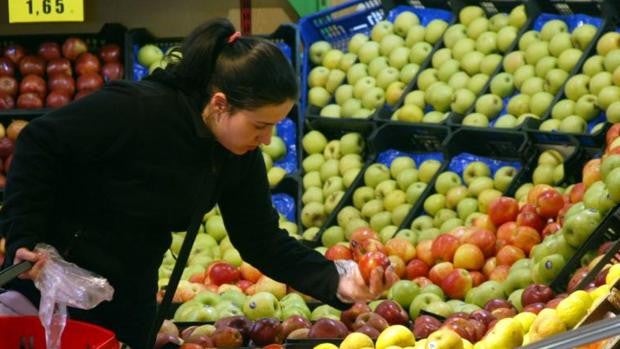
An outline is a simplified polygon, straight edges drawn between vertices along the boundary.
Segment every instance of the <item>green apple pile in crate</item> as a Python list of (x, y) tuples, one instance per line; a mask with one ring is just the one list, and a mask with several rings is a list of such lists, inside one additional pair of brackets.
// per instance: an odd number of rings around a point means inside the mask
[(320, 130), (311, 130), (302, 138), (302, 146), (307, 155), (302, 162), (304, 173), (302, 181), (304, 190), (302, 198), (303, 207), (301, 211), (301, 223), (306, 229), (303, 234), (304, 239), (312, 241), (327, 218), (337, 206), (347, 189), (357, 177), (364, 164), (362, 154), (365, 148), (365, 141), (361, 134), (356, 132), (349, 132), (344, 134), (339, 138), (328, 139)]
[[(552, 101), (579, 61), (597, 33), (597, 26), (600, 26), (600, 19), (588, 17), (589, 22), (594, 22), (598, 25), (582, 22), (570, 33), (568, 22), (573, 23), (572, 15), (561, 19), (550, 19), (541, 15), (534, 24), (534, 28), (540, 27), (540, 30), (533, 29), (526, 32), (518, 41), (518, 49), (506, 55), (502, 62), (503, 71), (492, 78), (488, 92), (477, 99), (474, 110), (463, 119), (463, 125), (483, 127), (490, 125), (503, 128), (512, 128), (522, 124), (527, 117), (540, 119), (551, 106)], [(580, 18), (586, 17), (580, 14)]]
[(552, 108), (550, 118), (542, 122), (539, 128), (544, 131), (556, 131), (581, 134), (589, 132), (597, 133), (605, 119), (602, 114), (606, 115), (606, 120), (611, 123), (620, 123), (620, 32), (609, 32), (602, 35), (596, 43), (596, 54), (594, 54), (585, 61), (581, 72), (569, 78), (564, 87), (564, 98), (557, 102)]
[(320, 115), (326, 117), (368, 118), (385, 105), (395, 105), (406, 87), (415, 76), (428, 55), (433, 51), (433, 46), (441, 37), (448, 24), (444, 19), (433, 19), (423, 26), (415, 13), (405, 10), (395, 18), (393, 23), (387, 20), (380, 21), (372, 28), (370, 36), (360, 33), (353, 35), (348, 43), (348, 53), (334, 48), (326, 41), (317, 41), (310, 46), (310, 61), (316, 65), (308, 74), (308, 104), (321, 108)]
[(431, 67), (425, 69), (417, 75), (416, 89), (407, 93), (403, 105), (393, 113), (392, 119), (413, 122), (442, 122), (447, 116), (446, 112), (464, 113), (472, 106), (476, 98), (482, 91), (489, 78), (495, 71), (502, 59), (502, 54), (507, 52), (516, 38), (519, 30), (527, 22), (524, 5), (518, 5), (509, 14), (499, 13), (488, 19), (481, 6), (466, 6), (459, 13), (459, 22), (448, 27), (443, 35), (443, 47), (434, 53), (431, 60)]

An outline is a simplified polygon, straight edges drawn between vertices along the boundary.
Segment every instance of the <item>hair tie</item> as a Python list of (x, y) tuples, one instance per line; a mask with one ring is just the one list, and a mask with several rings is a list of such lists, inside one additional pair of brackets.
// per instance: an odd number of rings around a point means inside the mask
[(230, 44), (234, 43), (237, 39), (241, 37), (241, 33), (239, 31), (235, 31), (234, 33), (229, 36), (228, 41), (227, 39), (228, 44)]

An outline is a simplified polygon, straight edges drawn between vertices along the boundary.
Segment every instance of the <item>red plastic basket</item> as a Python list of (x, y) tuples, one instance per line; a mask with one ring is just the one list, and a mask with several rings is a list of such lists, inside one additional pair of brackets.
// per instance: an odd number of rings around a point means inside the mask
[[(28, 348), (37, 349), (46, 349), (44, 329), (38, 317), (34, 316), (6, 316), (0, 318), (0, 349)], [(113, 332), (98, 326), (91, 324), (73, 320), (68, 320), (61, 339), (61, 347), (69, 349), (119, 349), (120, 345)]]

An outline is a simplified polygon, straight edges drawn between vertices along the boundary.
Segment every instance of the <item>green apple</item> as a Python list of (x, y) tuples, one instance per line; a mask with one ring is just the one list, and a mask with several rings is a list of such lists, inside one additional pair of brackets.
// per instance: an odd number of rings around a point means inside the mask
[(561, 53), (568, 49), (573, 48), (573, 44), (571, 38), (571, 34), (567, 32), (562, 32), (557, 34), (550, 40), (549, 45), (549, 53), (555, 57), (559, 57)]
[(443, 303), (443, 299), (436, 294), (429, 292), (424, 293), (420, 293), (416, 296), (414, 298), (411, 302), (409, 308), (409, 314), (412, 319), (414, 319), (420, 315), (420, 310), (427, 310), (426, 308), (430, 305), (434, 303)]
[(323, 66), (317, 66), (312, 69), (308, 75), (308, 87), (325, 87), (330, 71), (329, 69)]
[(476, 113), (480, 113), (484, 115), (489, 119), (493, 118), (499, 114), (503, 107), (502, 99), (498, 96), (493, 94), (486, 94), (479, 97), (476, 101), (475, 105), (475, 109)]
[(484, 87), (488, 80), (488, 76), (484, 74), (476, 74), (470, 78), (467, 83), (466, 88), (470, 90), (476, 94), (477, 95), (481, 93)]
[(405, 84), (403, 82), (399, 81), (395, 81), (389, 84), (386, 90), (385, 91), (385, 102), (389, 105), (394, 106), (400, 99), (402, 95), (405, 88)]
[(451, 189), (462, 185), (461, 179), (457, 173), (451, 171), (447, 171), (440, 174), (437, 178), (435, 182), (435, 190), (440, 194), (445, 194)]
[(423, 112), (421, 108), (416, 105), (410, 104), (408, 105), (406, 104), (399, 108), (396, 117), (396, 119), (400, 121), (411, 122), (421, 122), (423, 118)]
[(433, 19), (427, 24), (425, 34), (425, 41), (431, 44), (435, 44), (439, 40), (440, 40), (444, 32), (448, 26), (448, 24), (446, 21), (439, 19)]
[(523, 311), (522, 298), (522, 294), (524, 290), (524, 288), (520, 288), (522, 289), (517, 289), (515, 290), (509, 295), (508, 300), (517, 310), (518, 312), (522, 312)]
[(551, 41), (557, 34), (568, 32), (568, 25), (564, 21), (557, 19), (553, 19), (555, 20), (550, 20), (546, 22), (543, 26), (540, 31), (540, 39), (547, 41)]
[[(471, 51), (464, 54), (460, 60), (462, 70), (471, 76), (476, 74), (480, 72), (480, 66), (484, 56), (481, 52), (475, 51)], [(456, 57), (456, 53), (454, 56)]]
[(316, 65), (322, 64), (323, 59), (327, 52), (328, 52), (333, 48), (329, 42), (320, 40), (314, 43), (310, 47), (309, 52), (310, 56), (310, 60)]
[(220, 300), (218, 294), (208, 291), (201, 291), (191, 300), (182, 304), (175, 312), (174, 316), (174, 320), (178, 322), (189, 322), (187, 321), (196, 322), (198, 321), (203, 322), (214, 322), (219, 318), (215, 307)]
[(525, 80), (521, 86), (520, 85), (520, 90), (522, 94), (527, 94), (525, 95), (533, 96), (535, 93), (544, 91), (544, 85), (545, 81), (541, 78), (536, 76), (534, 76)]
[(418, 174), (420, 181), (425, 183), (429, 183), (441, 166), (441, 162), (437, 160), (433, 159), (428, 159), (430, 160), (426, 160), (420, 164)]
[(406, 84), (409, 84), (412, 79), (416, 76), (418, 72), (420, 67), (418, 64), (412, 63), (407, 63), (401, 68), (399, 78), (400, 81)]
[(343, 106), (345, 102), (353, 98), (353, 86), (349, 84), (343, 84), (336, 88), (334, 95), (336, 103), (342, 106)]
[(383, 37), (389, 34), (393, 34), (394, 27), (392, 23), (386, 20), (382, 20), (375, 24), (371, 31), (371, 35), (370, 36), (372, 40), (376, 42), (380, 42)]
[(437, 193), (431, 195), (425, 200), (423, 205), (424, 207), (425, 212), (432, 216), (434, 216), (440, 209), (445, 208), (446, 200), (445, 195)]
[(326, 304), (318, 306), (311, 311), (310, 320), (313, 322), (318, 320), (321, 318), (330, 318), (335, 320), (339, 320), (340, 318), (341, 311), (333, 307)]
[(493, 126), (496, 128), (513, 128), (517, 126), (517, 118), (514, 116), (510, 114), (504, 114), (500, 116), (499, 116), (495, 122)]
[(406, 202), (410, 204), (415, 204), (417, 201), (419, 199), (426, 189), (427, 185), (427, 183), (423, 182), (416, 182), (412, 184), (406, 189)]
[(591, 94), (598, 95), (601, 90), (605, 87), (613, 85), (612, 77), (612, 73), (605, 71), (601, 71), (591, 76), (589, 84), (589, 90)]
[(356, 99), (362, 100), (366, 92), (368, 91), (372, 88), (376, 86), (376, 80), (372, 77), (368, 76), (360, 78), (358, 81), (355, 82), (354, 87), (353, 94)]
[(465, 299), (466, 303), (474, 304), (480, 307), (484, 307), (489, 300), (496, 299), (505, 299), (504, 287), (498, 281), (489, 280), (484, 282), (478, 286), (471, 289), (467, 292)]
[(598, 226), (602, 219), (601, 215), (597, 209), (586, 209), (567, 218), (562, 229), (564, 237), (570, 246), (577, 247), (581, 246)]
[(576, 101), (582, 96), (589, 93), (589, 89), (588, 88), (590, 77), (584, 74), (576, 74), (568, 79), (565, 85), (564, 90), (565, 93), (568, 98), (574, 101)]
[(368, 65), (368, 74), (372, 77), (376, 78), (379, 73), (380, 72), (384, 69), (389, 67), (388, 61), (387, 57), (381, 56), (372, 60)]
[(428, 42), (421, 41), (414, 44), (411, 48), (409, 55), (409, 62), (414, 63), (420, 65), (424, 62), (427, 56), (432, 52), (433, 48)]
[(530, 99), (530, 106), (529, 108), (531, 113), (537, 115), (542, 116), (547, 110), (550, 107), (554, 97), (554, 95), (548, 92), (541, 91), (532, 95)]
[(598, 100), (596, 96), (591, 94), (587, 94), (580, 97), (575, 105), (574, 113), (582, 118), (587, 121), (591, 120), (599, 115), (600, 111), (598, 104)]
[(613, 103), (620, 100), (620, 87), (616, 86), (604, 86), (598, 94), (596, 101), (597, 106), (601, 108), (599, 109), (606, 110)]
[(551, 114), (552, 118), (559, 120), (563, 120), (565, 118), (570, 115), (575, 115), (575, 108), (576, 102), (570, 99), (563, 99), (555, 104), (552, 109)]
[(351, 38), (348, 43), (348, 51), (351, 53), (358, 54), (359, 50), (363, 44), (369, 41), (369, 37), (366, 35), (362, 33), (355, 33)]
[(544, 121), (539, 125), (539, 129), (540, 131), (549, 132), (554, 132), (559, 131), (559, 128), (561, 121), (556, 119), (548, 119)]
[(559, 128), (560, 132), (570, 133), (574, 133), (578, 134), (585, 133), (587, 129), (587, 124), (585, 120), (581, 117), (576, 115), (570, 115), (563, 119), (562, 118)]
[(585, 50), (596, 35), (598, 29), (594, 25), (588, 24), (583, 24), (574, 29), (571, 35), (571, 39), (574, 46), (582, 50)]
[(610, 167), (615, 165), (613, 163), (605, 168), (605, 170), (610, 172), (605, 173), (604, 181), (607, 188), (609, 198), (616, 204), (620, 202), (620, 169), (619, 165), (617, 158), (610, 160), (610, 158), (614, 157), (619, 155), (610, 155), (603, 161), (616, 161), (616, 166), (610, 169)]
[(402, 36), (400, 37), (405, 37), (408, 33), (410, 29), (414, 26), (420, 24), (419, 19), (415, 13), (408, 11), (404, 11), (397, 16), (394, 21), (393, 26), (393, 30), (395, 34)]
[(421, 25), (413, 25), (408, 31), (405, 40), (405, 44), (407, 47), (411, 47), (415, 44), (419, 42), (423, 42), (425, 36), (426, 28)]
[(332, 48), (328, 51), (327, 51), (323, 57), (321, 64), (328, 69), (337, 69), (344, 54), (341, 50)]
[(498, 51), (497, 44), (497, 32), (487, 31), (481, 33), (476, 40), (476, 50), (486, 55), (496, 52)]
[(398, 47), (404, 47), (404, 42), (405, 44), (404, 38), (400, 36), (395, 34), (387, 34), (379, 42), (380, 46), (379, 51), (381, 56), (387, 57), (392, 51)]
[(338, 69), (345, 72), (349, 70), (357, 61), (358, 58), (356, 53), (346, 52), (342, 57), (339, 64)]
[(402, 203), (394, 208), (392, 212), (392, 222), (395, 226), (400, 227), (408, 215), (411, 210), (412, 206), (411, 204), (406, 203)]
[(478, 17), (486, 17), (484, 10), (478, 6), (470, 5), (462, 8), (459, 12), (459, 21), (462, 25), (467, 26)]
[[(448, 81), (448, 85), (454, 89), (456, 90), (462, 88), (467, 88), (468, 83), (470, 79), (466, 72), (462, 72), (464, 71), (459, 71), (454, 74)], [(470, 92), (471, 90), (474, 94), (478, 93), (475, 91), (470, 89)]]
[(401, 229), (396, 233), (395, 237), (407, 239), (410, 242), (415, 246), (417, 243), (417, 236), (415, 232), (413, 230), (409, 229)]
[(379, 87), (372, 87), (363, 93), (362, 100), (362, 107), (369, 109), (374, 109), (381, 108), (385, 103), (385, 93), (383, 89)]
[(337, 104), (328, 104), (321, 109), (319, 113), (320, 116), (324, 117), (337, 118), (341, 117), (341, 106)]
[(438, 69), (442, 66), (442, 64), (451, 59), (453, 59), (452, 56), (451, 50), (448, 48), (441, 48), (434, 53), (431, 60), (432, 67)]
[(555, 68), (546, 73), (545, 80), (545, 90), (550, 93), (555, 94), (560, 90), (565, 82), (569, 76), (568, 72), (558, 68)]
[(407, 64), (409, 63), (408, 58), (410, 54), (410, 49), (406, 47), (397, 47), (391, 51), (388, 57), (388, 61), (391, 66), (399, 70)]
[(505, 56), (502, 63), (504, 71), (511, 74), (514, 74), (518, 68), (526, 64), (525, 59), (525, 53), (522, 51), (512, 51)]
[(422, 119), (423, 124), (424, 123), (440, 123), (447, 119), (448, 115), (449, 116), (448, 112), (444, 113), (439, 111), (430, 111), (424, 115)]
[(582, 68), (582, 72), (590, 77), (592, 77), (598, 73), (605, 71), (605, 66), (604, 68), (603, 61), (604, 57), (599, 55), (593, 55), (586, 60)]
[(326, 219), (326, 215), (324, 206), (322, 203), (314, 202), (310, 202), (302, 208), (301, 215), (302, 224), (306, 227), (318, 227), (322, 226)]
[(312, 87), (308, 93), (308, 100), (311, 105), (321, 108), (327, 106), (331, 98), (330, 94), (325, 88), (321, 87)]
[(480, 64), (480, 73), (482, 73), (491, 76), (489, 75), (494, 75), (496, 68), (501, 64), (503, 57), (500, 55), (496, 53), (486, 55), (481, 61)]
[(324, 198), (323, 191), (321, 188), (317, 187), (311, 187), (306, 190), (302, 196), (302, 202), (306, 205), (311, 202), (323, 203), (324, 202)]
[(512, 75), (504, 72), (498, 74), (492, 78), (490, 86), (490, 92), (502, 98), (506, 97), (512, 94), (514, 88), (514, 84)]
[(603, 62), (604, 66), (607, 71), (612, 72), (619, 66), (620, 66), (620, 49), (614, 49), (610, 51), (604, 56), (604, 60)]
[(361, 108), (362, 110), (362, 102), (358, 99), (353, 98), (346, 100), (344, 103), (340, 104), (341, 106), (340, 112), (342, 117), (346, 117), (348, 118), (353, 117)]
[(476, 177), (487, 177), (491, 174), (489, 166), (485, 163), (481, 161), (471, 161), (465, 168), (463, 172), (463, 179), (466, 185), (470, 185)]
[(516, 27), (511, 26), (506, 26), (502, 28), (497, 32), (497, 47), (499, 51), (503, 53), (507, 52), (511, 44), (516, 40), (518, 32)]
[(460, 88), (454, 92), (451, 103), (450, 108), (453, 112), (460, 114), (464, 114), (473, 104), (477, 96), (471, 91), (465, 88)]
[(141, 47), (138, 51), (137, 59), (139, 63), (145, 67), (150, 67), (150, 66), (163, 60), (164, 54), (162, 50), (158, 46), (151, 44), (146, 44)]
[(541, 58), (536, 64), (535, 67), (535, 75), (541, 78), (545, 78), (548, 72), (553, 69), (556, 69), (558, 64), (558, 59), (554, 57), (549, 56)]
[(617, 42), (620, 40), (620, 33), (613, 31), (612, 32), (608, 32), (604, 34), (598, 39), (596, 47), (597, 53), (602, 56), (605, 56), (609, 52), (614, 49), (620, 48), (620, 43)]
[(467, 37), (465, 24), (457, 23), (448, 27), (444, 33), (443, 39), (443, 43), (445, 48), (452, 49), (455, 44), (462, 39)]
[(350, 85), (354, 86), (357, 81), (369, 75), (368, 70), (368, 65), (363, 63), (355, 63), (347, 72), (347, 81)]
[(345, 80), (347, 74), (343, 71), (338, 69), (332, 69), (329, 73), (325, 86), (326, 90), (330, 93), (334, 93), (338, 87), (342, 85)]
[(344, 231), (342, 227), (338, 226), (333, 226), (326, 229), (323, 233), (321, 237), (321, 241), (324, 247), (329, 247), (333, 246), (338, 243), (345, 241)]
[(527, 17), (525, 9), (525, 5), (522, 4), (515, 7), (510, 11), (509, 16), (509, 24), (514, 27), (517, 28), (521, 28), (525, 23), (527, 19)]
[(473, 39), (469, 38), (464, 38), (456, 42), (452, 48), (452, 57), (457, 60), (462, 61), (463, 57), (469, 52), (471, 52), (475, 50), (475, 42)]
[(583, 53), (581, 50), (574, 48), (569, 48), (561, 53), (558, 58), (558, 67), (563, 70), (570, 72), (573, 68), (579, 61)]
[(441, 81), (447, 82), (452, 75), (459, 71), (460, 64), (458, 60), (453, 59), (449, 59), (445, 61), (444, 61), (438, 69), (438, 76)]
[(423, 91), (425, 91), (433, 84), (439, 81), (438, 75), (438, 71), (436, 69), (432, 68), (428, 68), (419, 73), (418, 79), (417, 80), (418, 88)]
[(358, 55), (359, 60), (361, 63), (368, 64), (374, 59), (380, 56), (380, 44), (375, 41), (367, 41), (359, 48)]

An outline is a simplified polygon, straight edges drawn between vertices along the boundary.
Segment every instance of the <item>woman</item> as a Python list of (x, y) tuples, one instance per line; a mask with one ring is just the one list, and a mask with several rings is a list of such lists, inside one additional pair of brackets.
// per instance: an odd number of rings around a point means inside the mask
[(218, 204), (231, 240), (244, 259), (267, 275), (336, 307), (345, 308), (354, 300), (371, 300), (395, 279), (393, 272), (375, 271), (369, 286), (365, 284), (355, 264), (349, 261), (330, 262), (316, 252), (303, 246), (278, 227), (278, 216), (272, 207), (263, 159), (258, 146), (269, 143), (273, 127), (289, 113), (298, 96), (296, 76), (288, 61), (275, 45), (261, 39), (240, 36), (228, 20), (211, 20), (195, 29), (187, 38), (182, 48), (182, 60), (140, 82), (116, 82), (91, 95), (30, 122), (18, 138), (0, 217), (1, 230), (7, 239), (7, 261), (36, 261), (35, 268), (8, 286), (38, 305), (39, 294), (32, 283), (45, 259), (31, 250), (39, 241), (51, 244), (69, 261), (106, 277), (115, 289), (114, 299), (88, 311), (69, 309), (72, 317), (101, 325), (114, 331), (119, 339), (135, 348), (143, 348), (155, 313), (158, 267), (171, 241), (171, 231), (186, 230), (194, 213), (207, 211)]

